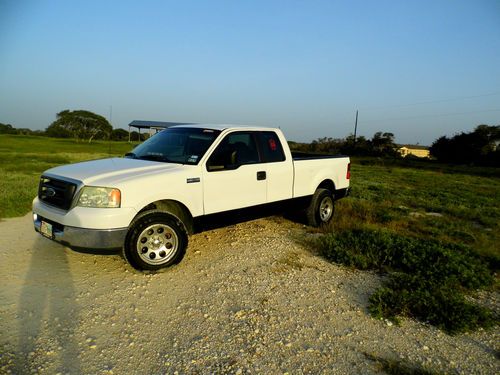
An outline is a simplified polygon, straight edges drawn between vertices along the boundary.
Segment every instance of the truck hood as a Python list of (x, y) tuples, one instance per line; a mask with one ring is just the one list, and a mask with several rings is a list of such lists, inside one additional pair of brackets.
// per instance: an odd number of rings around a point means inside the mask
[(65, 165), (49, 169), (44, 174), (64, 177), (80, 181), (87, 185), (99, 182), (108, 184), (121, 181), (128, 178), (132, 175), (137, 177), (143, 174), (148, 174), (158, 172), (164, 173), (181, 168), (181, 164), (166, 163), (160, 162), (132, 159), (126, 158), (110, 158)]

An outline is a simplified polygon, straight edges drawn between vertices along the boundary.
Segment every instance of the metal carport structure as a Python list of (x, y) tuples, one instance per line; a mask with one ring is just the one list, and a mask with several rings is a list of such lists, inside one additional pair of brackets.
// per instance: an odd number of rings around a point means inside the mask
[(140, 140), (141, 129), (153, 129), (157, 132), (164, 129), (177, 125), (189, 125), (194, 123), (169, 122), (154, 121), (136, 120), (131, 121), (128, 126), (129, 128), (129, 143), (131, 140), (131, 128), (137, 128), (139, 135), (139, 142)]

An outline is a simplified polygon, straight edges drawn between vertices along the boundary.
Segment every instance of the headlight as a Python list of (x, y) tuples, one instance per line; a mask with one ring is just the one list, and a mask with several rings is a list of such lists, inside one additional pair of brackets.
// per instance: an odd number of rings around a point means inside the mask
[(103, 208), (119, 208), (121, 201), (121, 194), (119, 189), (113, 188), (99, 187), (85, 186), (82, 190), (77, 205), (82, 207)]

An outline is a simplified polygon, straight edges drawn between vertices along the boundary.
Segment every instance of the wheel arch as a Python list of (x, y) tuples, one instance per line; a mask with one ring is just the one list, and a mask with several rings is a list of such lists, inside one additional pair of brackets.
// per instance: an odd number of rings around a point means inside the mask
[(194, 222), (193, 217), (189, 209), (182, 203), (178, 201), (174, 200), (164, 199), (166, 200), (158, 200), (150, 203), (146, 205), (140, 210), (136, 216), (145, 212), (152, 210), (160, 210), (168, 213), (172, 215), (177, 217), (185, 226), (188, 234), (194, 234)]
[(333, 193), (331, 194), (335, 194), (336, 189), (335, 188), (335, 183), (330, 179), (325, 179), (317, 186), (317, 190), (321, 188), (330, 190)]

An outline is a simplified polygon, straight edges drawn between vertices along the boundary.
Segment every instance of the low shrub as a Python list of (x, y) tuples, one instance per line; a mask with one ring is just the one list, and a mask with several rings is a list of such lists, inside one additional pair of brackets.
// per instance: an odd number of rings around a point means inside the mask
[(490, 311), (465, 301), (464, 293), (470, 290), (487, 286), (493, 284), (493, 279), (487, 266), (479, 256), (467, 246), (443, 242), (435, 240), (409, 237), (383, 230), (357, 228), (336, 233), (330, 233), (319, 240), (320, 252), (331, 261), (362, 269), (373, 269), (390, 274), (383, 287), (376, 291), (370, 298), (370, 311), (373, 316), (397, 321), (397, 316), (409, 316), (428, 322), (450, 333), (462, 332), (481, 327), (490, 327), (495, 321)]
[(466, 301), (463, 294), (454, 281), (441, 284), (435, 280), (426, 280), (419, 275), (415, 276), (407, 274), (392, 274), (384, 287), (376, 291), (370, 298), (369, 310), (373, 317), (390, 319), (397, 322), (397, 316), (409, 316), (429, 323), (449, 333), (456, 333), (474, 330), (480, 327), (487, 328), (493, 326), (494, 320), (491, 311)]

